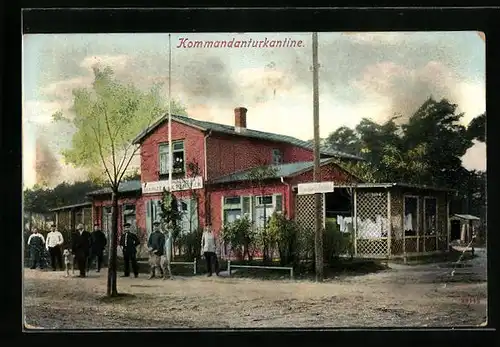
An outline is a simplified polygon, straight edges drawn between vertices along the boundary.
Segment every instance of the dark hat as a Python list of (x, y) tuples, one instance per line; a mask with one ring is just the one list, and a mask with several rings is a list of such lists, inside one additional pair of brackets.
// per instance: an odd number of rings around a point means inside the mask
[(131, 224), (129, 223), (124, 223), (124, 225), (122, 226), (127, 227), (131, 227)]

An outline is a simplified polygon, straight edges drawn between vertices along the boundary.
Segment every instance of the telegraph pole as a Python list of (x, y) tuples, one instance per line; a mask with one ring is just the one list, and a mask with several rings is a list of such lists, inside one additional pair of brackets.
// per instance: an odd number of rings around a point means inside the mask
[[(313, 32), (312, 37), (313, 59), (313, 112), (314, 134), (314, 182), (321, 182), (320, 171), (320, 146), (319, 123), (319, 96), (318, 73), (318, 36), (317, 32)], [(323, 244), (322, 211), (321, 194), (316, 192), (315, 197), (315, 265), (316, 281), (320, 282), (323, 281)]]

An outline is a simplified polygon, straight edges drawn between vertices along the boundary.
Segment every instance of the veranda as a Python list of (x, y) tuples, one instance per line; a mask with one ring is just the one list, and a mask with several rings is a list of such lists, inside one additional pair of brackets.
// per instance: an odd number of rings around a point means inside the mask
[[(365, 183), (360, 183), (353, 185), (347, 185), (335, 186), (334, 192), (321, 195), (322, 206), (321, 217), (324, 227), (329, 220), (337, 223), (340, 231), (349, 235), (352, 241), (352, 251), (355, 257), (366, 258), (402, 258), (433, 254), (447, 251), (449, 243), (449, 203), (452, 190), (404, 184), (390, 183), (371, 184)], [(313, 232), (315, 224), (314, 195), (301, 195), (295, 194), (295, 219), (303, 229)]]

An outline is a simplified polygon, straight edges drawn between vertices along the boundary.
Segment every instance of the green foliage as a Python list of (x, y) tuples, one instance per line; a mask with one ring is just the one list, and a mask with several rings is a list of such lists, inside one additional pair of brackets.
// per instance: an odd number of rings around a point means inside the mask
[(198, 258), (201, 253), (201, 239), (203, 231), (202, 227), (197, 229), (181, 235), (178, 240), (178, 245), (184, 250), (184, 254), (186, 257), (186, 261), (192, 261), (196, 258)]
[(299, 245), (298, 242), (299, 228), (295, 221), (289, 219), (283, 214), (277, 213), (273, 213), (270, 219), (269, 226), (268, 225), (269, 243), (276, 244), (279, 252), (281, 265), (296, 264), (298, 263), (298, 249)]
[(353, 251), (352, 237), (351, 233), (344, 233), (340, 232), (338, 224), (335, 221), (329, 220), (325, 222), (326, 226), (323, 235), (324, 261), (330, 264), (337, 262), (340, 255), (346, 254), (350, 254), (352, 257)]
[(24, 210), (36, 213), (46, 213), (51, 209), (59, 207), (81, 203), (86, 201), (86, 194), (94, 190), (101, 188), (101, 186), (89, 181), (85, 181), (81, 182), (69, 183), (63, 182), (52, 189), (39, 186), (35, 186), (31, 189), (27, 189), (23, 192), (24, 198), (23, 202)]
[(162, 198), (160, 201), (160, 217), (163, 223), (168, 226), (172, 228), (172, 236), (175, 241), (179, 233), (180, 224), (179, 223), (182, 217), (181, 212), (179, 211), (177, 198), (172, 193), (165, 189), (164, 189), (162, 194)]
[(250, 248), (255, 245), (256, 239), (256, 233), (253, 228), (251, 221), (246, 217), (242, 218), (238, 219), (231, 223), (228, 223), (223, 227), (221, 235), (225, 245), (229, 245), (230, 249), (237, 257), (242, 259), (246, 256), (251, 259)]
[(483, 113), (483, 114), (471, 120), (467, 128), (467, 132), (469, 139), (484, 142), (486, 141), (486, 113)]
[[(85, 167), (94, 170), (94, 176), (99, 176), (100, 168), (104, 167), (107, 174), (107, 178), (113, 186), (117, 187), (138, 147), (131, 144), (135, 136), (150, 125), (155, 118), (157, 118), (165, 112), (165, 107), (161, 93), (161, 85), (153, 85), (150, 90), (145, 92), (130, 84), (125, 84), (116, 79), (110, 66), (100, 70), (97, 66), (94, 70), (94, 81), (91, 88), (79, 88), (73, 90), (73, 97), (72, 116), (65, 115), (60, 111), (53, 114), (53, 121), (58, 122), (69, 122), (74, 126), (75, 132), (72, 138), (71, 147), (62, 153), (66, 161), (78, 167)], [(173, 112), (181, 114), (186, 112), (179, 104), (174, 102)]]
[(399, 117), (394, 117), (380, 124), (364, 118), (354, 129), (343, 127), (336, 130), (325, 141), (330, 147), (360, 155), (366, 159), (365, 163), (346, 163), (345, 167), (366, 182), (379, 182), (383, 181), (412, 183), (435, 186), (445, 186), (459, 189), (467, 179), (463, 172), (461, 158), (472, 145), (472, 139), (484, 140), (485, 128), (485, 114), (473, 119), (467, 128), (461, 124), (463, 115), (456, 112), (457, 105), (452, 104), (445, 99), (439, 101), (429, 98), (409, 119), (404, 120)]

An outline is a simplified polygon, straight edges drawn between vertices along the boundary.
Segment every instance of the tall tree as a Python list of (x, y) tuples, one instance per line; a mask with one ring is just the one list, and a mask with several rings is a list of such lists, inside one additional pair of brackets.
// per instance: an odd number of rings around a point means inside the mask
[[(116, 279), (117, 261), (118, 211), (119, 186), (131, 162), (140, 147), (132, 143), (133, 138), (142, 130), (150, 126), (153, 121), (165, 112), (165, 107), (160, 92), (160, 85), (154, 85), (150, 90), (145, 92), (130, 84), (125, 84), (116, 79), (111, 68), (107, 67), (103, 69), (94, 66), (94, 80), (90, 88), (79, 88), (73, 90), (73, 116), (65, 115), (61, 112), (57, 112), (53, 117), (55, 121), (66, 121), (74, 125), (76, 131), (72, 138), (71, 148), (62, 152), (66, 161), (78, 167), (102, 168), (112, 193), (112, 221), (107, 290), (107, 296), (118, 296)], [(178, 104), (174, 104), (173, 113), (179, 109)]]
[(357, 155), (361, 154), (362, 144), (361, 140), (358, 133), (355, 130), (348, 127), (342, 126), (330, 134), (325, 140), (325, 144), (330, 148), (340, 151), (348, 153)]
[(467, 132), (470, 139), (474, 140), (474, 139), (481, 142), (485, 142), (486, 140), (486, 113), (484, 113), (479, 116), (472, 119), (469, 124), (467, 128)]
[(452, 187), (457, 186), (460, 182), (462, 178), (463, 168), (461, 159), (466, 152), (473, 144), (471, 140), (467, 135), (467, 128), (461, 124), (462, 114), (456, 112), (458, 106), (445, 99), (439, 101), (429, 98), (417, 111), (402, 128), (404, 133), (403, 141), (405, 149), (411, 149), (417, 147), (418, 145), (425, 144), (427, 151), (428, 169), (422, 178), (422, 182), (430, 185)]

